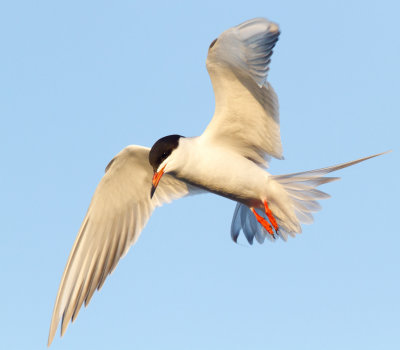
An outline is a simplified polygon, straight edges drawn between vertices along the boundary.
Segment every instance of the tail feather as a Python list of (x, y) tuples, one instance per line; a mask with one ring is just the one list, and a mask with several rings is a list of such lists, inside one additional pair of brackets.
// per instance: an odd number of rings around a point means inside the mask
[(292, 198), (293, 203), (295, 208), (300, 211), (305, 212), (317, 212), (321, 210), (322, 208), (320, 204), (317, 201), (308, 199), (301, 200), (295, 199)]
[[(310, 224), (314, 221), (312, 213), (321, 210), (321, 205), (316, 201), (320, 200), (330, 198), (330, 195), (315, 188), (321, 185), (341, 179), (338, 177), (325, 177), (324, 175), (356, 164), (389, 152), (384, 152), (352, 161), (320, 169), (283, 175), (271, 176), (270, 180), (276, 194), (268, 199), (268, 203), (277, 221), (279, 228), (277, 235), (286, 241), (289, 235), (294, 237), (296, 233), (301, 233), (301, 224)], [(265, 239), (275, 240), (257, 221), (250, 208), (243, 204), (237, 203), (234, 214), (231, 227), (231, 237), (236, 243), (241, 230), (243, 232), (248, 242), (252, 245), (254, 237), (261, 245)], [(259, 214), (267, 218), (260, 209), (256, 209)]]
[(294, 190), (290, 192), (292, 198), (299, 199), (299, 200), (310, 199), (318, 200), (327, 199), (331, 197), (330, 195), (324, 192), (317, 189), (310, 189), (306, 192), (298, 191)]
[(274, 178), (278, 179), (280, 178), (297, 177), (301, 177), (302, 175), (306, 175), (306, 177), (311, 176), (322, 176), (334, 171), (335, 171), (351, 166), (372, 158), (385, 154), (392, 152), (390, 151), (380, 153), (376, 154), (366, 157), (362, 158), (352, 161), (324, 168), (317, 169), (309, 171), (293, 173), (289, 174), (281, 175), (274, 176)]

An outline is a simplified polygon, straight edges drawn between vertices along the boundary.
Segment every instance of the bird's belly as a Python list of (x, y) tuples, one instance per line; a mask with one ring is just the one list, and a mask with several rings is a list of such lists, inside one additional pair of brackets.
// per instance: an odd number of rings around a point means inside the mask
[(212, 156), (204, 157), (199, 157), (194, 161), (188, 162), (186, 166), (178, 173), (174, 175), (180, 179), (211, 192), (253, 207), (262, 207), (266, 194), (269, 174), (264, 170), (251, 161), (240, 156), (223, 154), (222, 156), (216, 152)]

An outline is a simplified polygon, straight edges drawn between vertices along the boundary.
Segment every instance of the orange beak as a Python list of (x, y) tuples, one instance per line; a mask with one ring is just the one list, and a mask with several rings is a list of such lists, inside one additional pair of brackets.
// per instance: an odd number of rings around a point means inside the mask
[(152, 186), (150, 196), (150, 198), (152, 198), (162, 176), (163, 176), (166, 165), (159, 171), (154, 173), (152, 181)]

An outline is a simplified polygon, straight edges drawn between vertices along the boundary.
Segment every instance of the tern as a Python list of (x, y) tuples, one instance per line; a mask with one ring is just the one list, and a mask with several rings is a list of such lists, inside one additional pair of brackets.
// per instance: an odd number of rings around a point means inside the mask
[(65, 332), (69, 322), (75, 320), (83, 304), (88, 305), (95, 291), (101, 288), (106, 278), (115, 268), (118, 262), (136, 241), (154, 209), (163, 204), (185, 196), (209, 191), (237, 202), (230, 230), (232, 238), (236, 243), (241, 230), (251, 245), (254, 239), (260, 243), (280, 238), (286, 241), (288, 237), (301, 232), (301, 224), (313, 222), (312, 213), (321, 209), (318, 200), (329, 198), (328, 194), (317, 189), (318, 186), (340, 178), (324, 176), (330, 173), (377, 156), (382, 153), (322, 169), (282, 175), (272, 175), (266, 170), (271, 156), (283, 160), (279, 122), (278, 99), (267, 78), (272, 53), (280, 33), (278, 25), (263, 18), (255, 18), (227, 30), (210, 44), (206, 64), (215, 94), (215, 112), (211, 121), (201, 136), (189, 137), (170, 135), (160, 139), (150, 148), (134, 145), (125, 148), (110, 161), (95, 192), (68, 259), (61, 281), (56, 299), (49, 332), (48, 346), (52, 341), (61, 319), (61, 337)]

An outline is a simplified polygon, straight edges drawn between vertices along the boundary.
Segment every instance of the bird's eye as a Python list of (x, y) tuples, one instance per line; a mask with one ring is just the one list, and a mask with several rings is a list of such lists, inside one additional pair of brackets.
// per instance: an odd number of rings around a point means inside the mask
[(160, 157), (160, 163), (166, 159), (169, 155), (169, 152), (166, 151), (165, 153), (164, 151)]

